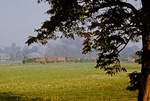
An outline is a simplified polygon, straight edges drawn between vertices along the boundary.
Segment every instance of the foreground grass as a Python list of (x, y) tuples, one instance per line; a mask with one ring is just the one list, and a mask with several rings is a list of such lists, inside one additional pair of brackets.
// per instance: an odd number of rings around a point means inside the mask
[(93, 63), (61, 63), (55, 64), (57, 63), (54, 63), (50, 64), (30, 64), (26, 65), (20, 64), (4, 65), (0, 65), (0, 101), (9, 101), (7, 100), (14, 101), (33, 101), (31, 100), (38, 101), (136, 101), (137, 99), (137, 91), (129, 91), (125, 89), (128, 85), (129, 80), (128, 75), (129, 72), (137, 71), (141, 70), (140, 69), (139, 65), (132, 63), (122, 63), (122, 65), (128, 69), (128, 73), (120, 73), (115, 76), (111, 77), (112, 76), (107, 75), (102, 71), (94, 68), (95, 64)]

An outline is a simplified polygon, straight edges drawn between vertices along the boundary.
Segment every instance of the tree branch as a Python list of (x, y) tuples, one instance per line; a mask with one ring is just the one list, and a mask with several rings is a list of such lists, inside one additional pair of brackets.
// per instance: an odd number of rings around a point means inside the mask
[(135, 13), (133, 14), (138, 14), (138, 10), (132, 5), (130, 3), (118, 1), (114, 2), (109, 1), (111, 2), (105, 3), (99, 3), (99, 6), (95, 7), (92, 8), (91, 11), (95, 11), (93, 10), (98, 11), (99, 9), (108, 8), (106, 7), (118, 6), (116, 5), (129, 8)]
[(133, 35), (131, 35), (124, 46), (123, 45), (123, 49), (122, 47), (118, 52), (119, 53), (126, 47), (130, 40), (132, 36)]

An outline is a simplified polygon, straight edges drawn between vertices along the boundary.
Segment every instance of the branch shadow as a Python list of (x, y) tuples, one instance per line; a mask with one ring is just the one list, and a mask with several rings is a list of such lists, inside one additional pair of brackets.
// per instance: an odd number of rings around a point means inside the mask
[[(12, 94), (14, 93), (8, 92), (0, 92), (0, 101), (42, 101), (42, 99), (40, 98), (34, 98), (28, 97), (16, 95)], [(50, 101), (50, 100), (49, 99), (49, 101)]]

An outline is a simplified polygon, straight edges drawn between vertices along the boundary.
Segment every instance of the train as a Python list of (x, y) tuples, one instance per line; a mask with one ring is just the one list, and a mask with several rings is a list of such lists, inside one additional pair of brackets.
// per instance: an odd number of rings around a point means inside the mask
[(50, 63), (61, 62), (96, 62), (96, 57), (94, 56), (90, 56), (92, 57), (82, 58), (68, 57), (43, 57), (33, 58), (25, 59), (23, 60), (23, 64), (30, 63), (44, 63), (42, 64), (46, 63)]

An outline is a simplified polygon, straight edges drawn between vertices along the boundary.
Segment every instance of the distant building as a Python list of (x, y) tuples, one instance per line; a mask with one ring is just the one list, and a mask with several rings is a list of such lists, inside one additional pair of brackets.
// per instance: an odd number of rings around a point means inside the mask
[(10, 56), (9, 55), (4, 53), (0, 53), (0, 61), (9, 61), (10, 60)]
[(45, 63), (46, 62), (46, 58), (44, 57), (40, 57), (42, 58), (35, 58), (34, 61), (36, 63)]
[(97, 58), (95, 56), (91, 56), (87, 58), (89, 62), (90, 61), (96, 61)]
[(65, 62), (66, 58), (64, 57), (57, 57), (56, 60), (56, 62)]

